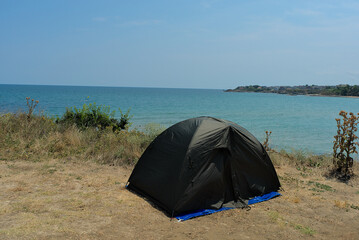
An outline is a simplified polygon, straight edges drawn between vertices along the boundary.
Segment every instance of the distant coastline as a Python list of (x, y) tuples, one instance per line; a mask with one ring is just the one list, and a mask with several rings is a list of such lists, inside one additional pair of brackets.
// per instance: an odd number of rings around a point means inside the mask
[(317, 96), (344, 97), (359, 98), (359, 85), (355, 85), (341, 84), (343, 85), (329, 86), (308, 85), (290, 86), (262, 86), (258, 85), (240, 86), (234, 89), (228, 89), (224, 92), (250, 92), (269, 93), (273, 93), (291, 95), (300, 95)]

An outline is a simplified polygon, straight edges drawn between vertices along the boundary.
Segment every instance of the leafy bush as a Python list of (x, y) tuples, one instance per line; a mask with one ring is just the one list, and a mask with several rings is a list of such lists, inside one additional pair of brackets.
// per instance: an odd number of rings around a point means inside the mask
[(75, 107), (71, 108), (67, 108), (65, 113), (61, 118), (57, 118), (56, 123), (71, 125), (75, 124), (79, 128), (83, 130), (87, 128), (93, 127), (102, 130), (106, 128), (112, 128), (113, 131), (119, 131), (122, 129), (127, 129), (130, 125), (130, 120), (131, 116), (129, 115), (130, 109), (124, 115), (120, 109), (121, 116), (120, 120), (115, 118), (115, 111), (110, 112), (110, 107), (99, 105), (98, 107), (95, 103), (91, 104), (88, 105), (84, 104), (81, 110)]

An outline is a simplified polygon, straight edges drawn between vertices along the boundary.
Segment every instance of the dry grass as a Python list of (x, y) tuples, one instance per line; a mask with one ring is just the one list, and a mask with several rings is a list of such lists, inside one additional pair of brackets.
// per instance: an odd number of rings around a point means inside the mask
[(343, 209), (348, 208), (348, 203), (346, 201), (334, 200), (334, 205), (339, 208)]
[(332, 164), (332, 160), (331, 156), (327, 155), (317, 155), (313, 154), (300, 150), (294, 150), (290, 152), (289, 152), (282, 150), (278, 152), (273, 150), (269, 152), (271, 158), (273, 162), (276, 166), (288, 165), (303, 168), (305, 171), (305, 168), (318, 169), (323, 168), (321, 169), (326, 169), (330, 167)]
[[(282, 196), (269, 201), (253, 205), (250, 211), (237, 209), (226, 211), (180, 223), (171, 220), (163, 213), (141, 198), (125, 189), (125, 185), (131, 172), (131, 168), (119, 166), (108, 166), (95, 163), (67, 162), (53, 160), (40, 162), (18, 161), (0, 161), (0, 239), (255, 239), (259, 238), (274, 239), (356, 239), (359, 234), (357, 227), (359, 216), (359, 194), (355, 193), (359, 190), (359, 182), (357, 178), (346, 184), (314, 174), (303, 177), (301, 171), (292, 166), (281, 166), (277, 171), (284, 189)], [(313, 191), (315, 183), (330, 187), (336, 191)]]

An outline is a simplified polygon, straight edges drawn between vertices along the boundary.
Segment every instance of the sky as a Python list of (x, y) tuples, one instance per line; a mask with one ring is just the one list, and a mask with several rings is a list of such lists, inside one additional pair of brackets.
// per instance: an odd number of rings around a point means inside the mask
[(110, 1), (78, 0), (0, 0), (0, 84), (24, 84), (102, 86), (192, 88), (225, 89), (245, 85), (264, 85), (268, 86), (313, 84), (318, 85), (359, 84), (359, 1), (343, 0), (303, 0), (299, 1), (277, 0), (125, 0)]

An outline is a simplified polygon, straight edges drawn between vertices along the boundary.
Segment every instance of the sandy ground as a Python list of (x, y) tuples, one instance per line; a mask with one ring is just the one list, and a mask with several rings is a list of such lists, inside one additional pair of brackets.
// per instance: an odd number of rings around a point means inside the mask
[(0, 239), (216, 239), (359, 239), (359, 180), (355, 179), (349, 185), (326, 179), (312, 169), (301, 169), (287, 166), (277, 167), (277, 171), (284, 189), (283, 196), (265, 202), (252, 205), (251, 210), (235, 209), (197, 218), (183, 222), (172, 220), (143, 199), (128, 191), (124, 187), (132, 169), (99, 165), (94, 163), (62, 163), (55, 161), (37, 163), (17, 161), (13, 162), (2, 162), (0, 164)]

